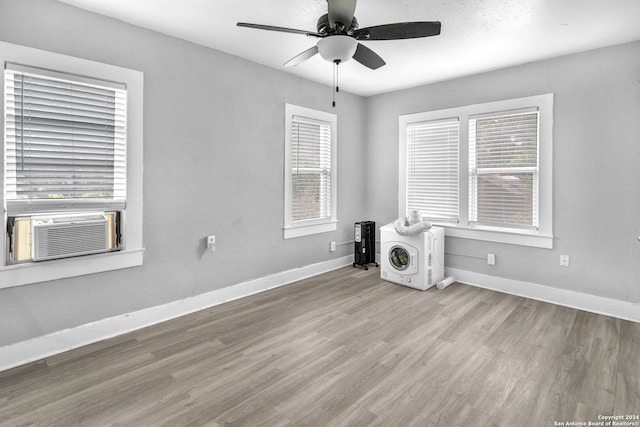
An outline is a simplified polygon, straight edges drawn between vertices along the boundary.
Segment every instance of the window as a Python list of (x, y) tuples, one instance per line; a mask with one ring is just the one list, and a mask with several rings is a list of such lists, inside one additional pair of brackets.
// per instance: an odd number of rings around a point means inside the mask
[(447, 228), (447, 235), (451, 236), (551, 248), (552, 244), (552, 115), (553, 94), (544, 95), (400, 116), (400, 180), (399, 215), (405, 216), (408, 210), (418, 209), (431, 221)]
[[(4, 107), (3, 152), (3, 199), (5, 210), (4, 220), (6, 233), (2, 233), (3, 261), (0, 267), (0, 287), (11, 286), (135, 266), (142, 264), (142, 73), (108, 65), (0, 42), (4, 87), (1, 95)], [(87, 254), (92, 257), (78, 257)]]
[(495, 227), (537, 229), (538, 225), (537, 199), (538, 185), (538, 110), (520, 112), (509, 112), (469, 118), (469, 133), (470, 223), (479, 225), (483, 224)]
[(284, 238), (290, 238), (336, 230), (336, 152), (336, 129), (337, 119), (335, 115), (298, 106), (285, 104), (285, 205)]
[(75, 76), (7, 63), (5, 67), (5, 199), (8, 215), (84, 209), (88, 200), (94, 208), (124, 209), (126, 195), (126, 87), (105, 81), (81, 79)]
[(409, 209), (416, 209), (433, 221), (458, 222), (459, 217), (458, 198), (459, 161), (458, 152), (459, 127), (458, 118), (411, 123), (406, 126), (407, 140), (407, 205)]

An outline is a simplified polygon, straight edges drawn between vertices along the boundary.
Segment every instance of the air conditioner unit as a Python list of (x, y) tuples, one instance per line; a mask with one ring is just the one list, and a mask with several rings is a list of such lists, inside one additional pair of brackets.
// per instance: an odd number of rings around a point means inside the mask
[(40, 261), (105, 252), (109, 251), (113, 248), (112, 227), (113, 222), (103, 213), (86, 213), (70, 215), (31, 217), (31, 261)]

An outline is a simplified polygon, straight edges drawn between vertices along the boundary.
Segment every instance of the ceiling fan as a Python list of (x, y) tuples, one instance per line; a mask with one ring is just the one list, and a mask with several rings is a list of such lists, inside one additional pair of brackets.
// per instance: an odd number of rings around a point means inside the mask
[(328, 13), (321, 16), (317, 22), (317, 32), (275, 26), (238, 22), (238, 26), (265, 30), (299, 34), (315, 37), (320, 39), (316, 45), (299, 54), (283, 65), (288, 66), (295, 66), (319, 53), (325, 60), (335, 63), (345, 62), (352, 58), (369, 68), (375, 70), (385, 65), (385, 61), (373, 51), (358, 41), (395, 40), (428, 37), (440, 34), (441, 23), (437, 21), (425, 22), (408, 22), (396, 23), (360, 28), (357, 20), (354, 16), (357, 0), (327, 0), (328, 6)]
[[(334, 71), (334, 83), (336, 82), (338, 65), (352, 58), (363, 65), (373, 70), (380, 68), (386, 64), (382, 58), (372, 50), (358, 42), (361, 41), (395, 40), (428, 37), (440, 34), (441, 23), (437, 21), (423, 22), (407, 22), (387, 24), (363, 28), (359, 28), (357, 18), (354, 16), (357, 0), (327, 0), (329, 11), (318, 19), (316, 32), (276, 26), (238, 22), (237, 26), (265, 30), (298, 34), (319, 38), (317, 44), (292, 58), (283, 66), (294, 66), (299, 64), (319, 53), (326, 60), (335, 64)], [(336, 92), (340, 91), (336, 83)]]

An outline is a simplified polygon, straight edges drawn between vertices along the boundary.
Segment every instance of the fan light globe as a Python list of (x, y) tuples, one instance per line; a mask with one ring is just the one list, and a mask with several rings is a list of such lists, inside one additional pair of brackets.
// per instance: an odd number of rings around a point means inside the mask
[(332, 35), (324, 38), (318, 41), (317, 46), (320, 55), (326, 60), (332, 62), (338, 61), (341, 63), (345, 62), (352, 58), (355, 53), (358, 44), (357, 40), (349, 36), (341, 35)]

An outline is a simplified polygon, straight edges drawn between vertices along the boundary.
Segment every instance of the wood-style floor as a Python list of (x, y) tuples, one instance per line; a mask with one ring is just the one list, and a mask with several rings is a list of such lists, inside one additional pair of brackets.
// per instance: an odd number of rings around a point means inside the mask
[(458, 284), (440, 290), (416, 291), (381, 281), (376, 267), (366, 271), (349, 267), (213, 308), (0, 373), (0, 426), (77, 426), (304, 426), (558, 426), (569, 421), (596, 422), (600, 416), (640, 414), (640, 324)]

